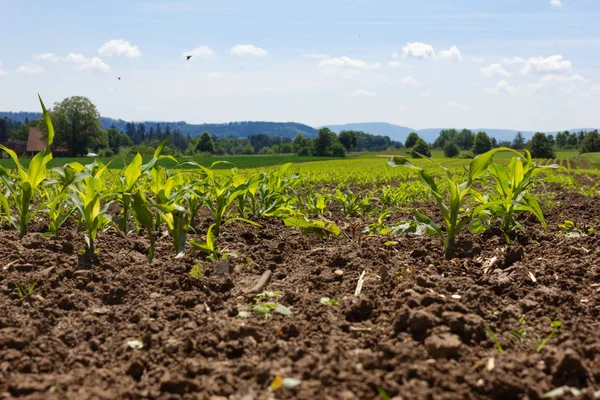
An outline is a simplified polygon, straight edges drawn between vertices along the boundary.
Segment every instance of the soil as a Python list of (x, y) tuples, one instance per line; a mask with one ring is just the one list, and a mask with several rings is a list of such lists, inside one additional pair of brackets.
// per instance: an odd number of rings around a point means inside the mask
[[(457, 258), (445, 261), (441, 244), (435, 237), (396, 237), (393, 244), (385, 237), (352, 239), (352, 222), (335, 218), (343, 230), (339, 238), (320, 239), (304, 236), (277, 220), (261, 220), (262, 229), (246, 225), (226, 225), (217, 244), (238, 257), (212, 264), (203, 261), (200, 253), (175, 259), (169, 237), (158, 239), (154, 264), (146, 265), (148, 242), (144, 236), (99, 233), (97, 246), (102, 250), (92, 261), (77, 253), (85, 245), (81, 236), (70, 227), (58, 240), (33, 232), (21, 239), (11, 230), (0, 230), (0, 398), (49, 399), (381, 399), (378, 387), (395, 399), (538, 399), (551, 390), (565, 385), (582, 391), (584, 398), (592, 398), (600, 386), (600, 201), (575, 194), (557, 194), (558, 205), (546, 213), (548, 232), (533, 219), (524, 217), (525, 233), (518, 233), (509, 244), (492, 231), (476, 237), (465, 231), (460, 237)], [(281, 292), (274, 301), (290, 308), (292, 315), (238, 317), (255, 297), (248, 292), (268, 269), (273, 273), (265, 290)], [(31, 294), (22, 300), (14, 286), (37, 282)], [(567, 220), (575, 222), (580, 232), (566, 234), (557, 226)], [(550, 320), (563, 323), (539, 351), (535, 350), (552, 331)], [(188, 274), (196, 264), (202, 264), (203, 274), (198, 280)], [(360, 274), (366, 271), (360, 296), (354, 296)], [(278, 376), (289, 379), (276, 391), (271, 386)], [(320, 304), (323, 297), (341, 301), (336, 305)], [(500, 352), (490, 333), (494, 332), (505, 353)]]

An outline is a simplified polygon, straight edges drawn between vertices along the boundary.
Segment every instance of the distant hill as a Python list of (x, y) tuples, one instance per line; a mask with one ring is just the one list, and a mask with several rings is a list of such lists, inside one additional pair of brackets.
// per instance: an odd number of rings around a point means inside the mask
[(406, 138), (414, 129), (407, 127), (381, 122), (375, 122), (371, 123), (354, 123), (339, 125), (325, 125), (332, 131), (338, 133), (343, 130), (348, 130), (361, 131), (375, 135), (384, 136), (388, 136), (392, 140), (404, 142)]
[[(218, 137), (225, 137), (232, 136), (245, 137), (255, 134), (263, 133), (272, 136), (277, 136), (293, 138), (299, 133), (312, 138), (317, 136), (317, 129), (304, 124), (292, 122), (270, 122), (254, 121), (234, 122), (219, 124), (189, 124), (183, 121), (172, 122), (158, 121), (143, 121), (146, 131), (160, 123), (162, 130), (169, 126), (171, 130), (178, 129), (182, 135), (196, 136), (206, 131)], [(40, 113), (32, 112), (4, 112), (0, 111), (0, 118), (7, 117), (22, 123), (28, 120), (33, 120), (41, 117)], [(128, 121), (104, 117), (100, 117), (103, 130), (114, 125), (119, 131), (125, 131)], [(136, 121), (136, 126), (140, 123)]]
[[(246, 137), (253, 134), (263, 133), (272, 136), (277, 136), (293, 138), (299, 133), (312, 138), (316, 137), (317, 129), (304, 124), (292, 122), (266, 122), (256, 121), (234, 122), (219, 124), (189, 124), (183, 121), (174, 122), (156, 121), (143, 121), (146, 131), (160, 123), (162, 130), (168, 125), (171, 130), (178, 129), (182, 135), (196, 136), (205, 131), (218, 137), (236, 136), (241, 137)], [(338, 134), (341, 130), (353, 130), (381, 136), (387, 136), (392, 140), (404, 143), (409, 132), (417, 132), (427, 143), (432, 143), (439, 135), (440, 131), (447, 128), (435, 128), (416, 130), (412, 128), (383, 122), (368, 122), (364, 123), (354, 123), (338, 125), (324, 125)], [(519, 130), (476, 128), (478, 129), (469, 129), (474, 132), (484, 131), (499, 141), (512, 141)], [(39, 112), (6, 112), (0, 111), (0, 118), (6, 117), (19, 122), (41, 118)], [(101, 117), (102, 127), (106, 129), (114, 125), (119, 131), (125, 131), (128, 122), (124, 120)], [(530, 139), (535, 132), (531, 131), (520, 131), (526, 139)], [(569, 132), (589, 131), (597, 128), (581, 128), (579, 129), (569, 129)], [(556, 131), (545, 133), (556, 134)]]

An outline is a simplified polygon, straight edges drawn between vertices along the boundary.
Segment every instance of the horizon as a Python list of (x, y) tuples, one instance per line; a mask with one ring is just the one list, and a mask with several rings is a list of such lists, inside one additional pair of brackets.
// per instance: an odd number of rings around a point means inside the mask
[[(42, 1), (0, 0), (5, 19), (0, 28), (0, 110), (37, 109), (38, 91), (49, 105), (73, 95), (87, 96), (104, 116), (127, 121), (209, 123), (248, 121), (300, 122), (311, 127), (377, 121), (422, 130), (437, 126), (498, 126), (502, 128), (473, 128), (547, 132), (600, 126), (600, 55), (600, 34), (595, 30), (600, 4), (585, 0), (533, 0), (527, 3), (501, 0), (485, 4), (473, 0), (420, 2), (415, 0), (393, 1), (332, 0), (324, 4), (312, 0), (283, 4), (268, 0), (249, 5), (241, 0), (232, 0), (224, 4), (215, 0), (170, 2), (160, 1), (140, 1), (125, 4), (112, 0), (99, 4), (64, 0), (45, 11)], [(27, 16), (27, 27), (23, 28), (22, 16)]]

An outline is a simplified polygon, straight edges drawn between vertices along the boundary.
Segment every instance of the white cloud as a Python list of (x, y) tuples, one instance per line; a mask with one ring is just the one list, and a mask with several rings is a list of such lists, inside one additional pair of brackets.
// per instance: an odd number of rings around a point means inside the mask
[(505, 80), (501, 80), (496, 84), (495, 88), (485, 88), (484, 87), (483, 92), (492, 94), (503, 93), (507, 93), (513, 95), (517, 93), (517, 88), (516, 88), (512, 86), (506, 81)]
[(73, 70), (80, 72), (86, 71), (99, 72), (110, 72), (110, 67), (106, 64), (98, 57), (88, 58), (81, 54), (77, 53), (69, 53), (64, 60), (69, 63), (75, 64)]
[(42, 53), (44, 54), (39, 54), (34, 56), (34, 60), (39, 61), (44, 61), (56, 63), (56, 62), (60, 61), (60, 57), (57, 56), (52, 53)]
[(525, 65), (521, 70), (521, 74), (527, 74), (532, 71), (538, 73), (561, 73), (570, 72), (572, 65), (571, 61), (565, 60), (562, 55), (554, 55), (549, 57), (545, 58), (541, 56), (537, 57), (530, 58), (526, 61)]
[(3, 76), (9, 75), (8, 74), (8, 72), (2, 68), (3, 65), (1, 61), (0, 62), (0, 77)]
[(432, 97), (434, 92), (436, 91), (432, 90), (429, 90), (431, 91), (426, 91), (422, 93), (422, 96), (425, 97)]
[(467, 106), (463, 104), (456, 101), (452, 101), (445, 104), (445, 106), (449, 108), (459, 109), (465, 111), (469, 110), (470, 108)]
[(391, 58), (396, 59), (400, 58), (400, 54), (398, 52), (394, 52), (390, 54)]
[(485, 59), (482, 57), (472, 57), (471, 56), (470, 61), (474, 63), (481, 64), (485, 62)]
[(182, 52), (182, 56), (186, 57), (187, 56), (199, 57), (206, 58), (210, 58), (214, 56), (215, 54), (213, 50), (209, 47), (204, 45), (196, 48), (192, 50)]
[(516, 57), (508, 58), (502, 58), (500, 61), (501, 64), (506, 64), (508, 65), (525, 63), (526, 61), (525, 59), (518, 57), (514, 56)]
[(321, 53), (308, 53), (304, 55), (306, 57), (304, 58), (315, 59), (325, 59), (330, 57), (330, 55)]
[(402, 56), (405, 58), (409, 57), (410, 58), (433, 59), (440, 60), (450, 60), (454, 62), (462, 61), (462, 55), (458, 48), (454, 46), (447, 50), (443, 50), (437, 53), (432, 45), (421, 42), (409, 42), (402, 50)]
[(318, 67), (323, 68), (340, 68), (344, 67), (351, 68), (362, 69), (367, 68), (368, 64), (365, 61), (357, 59), (353, 59), (347, 56), (341, 56), (343, 57), (332, 58), (326, 59), (319, 62)]
[(574, 74), (569, 76), (561, 75), (556, 75), (545, 75), (536, 83), (530, 86), (530, 90), (534, 93), (544, 90), (566, 92), (572, 92), (586, 83), (586, 79), (582, 76), (578, 74)]
[(18, 67), (16, 71), (20, 73), (29, 74), (36, 74), (44, 72), (44, 68), (38, 65), (23, 65)]
[(361, 89), (351, 93), (352, 96), (369, 97), (375, 97), (377, 96), (376, 93), (367, 90)]
[(269, 53), (264, 49), (260, 48), (253, 45), (237, 45), (232, 47), (230, 51), (232, 55), (233, 54), (239, 56), (251, 55), (252, 56), (265, 56)]
[(83, 63), (87, 60), (85, 56), (81, 54), (77, 53), (69, 53), (65, 59), (65, 62), (74, 63)]
[(110, 72), (110, 67), (106, 64), (98, 57), (93, 57), (80, 64), (76, 65), (73, 69), (80, 72), (82, 71), (103, 72)]
[(435, 51), (432, 45), (420, 42), (411, 42), (406, 45), (402, 50), (403, 57), (418, 58), (431, 59), (435, 58)]
[(550, 0), (549, 4), (556, 7), (560, 7), (564, 5), (564, 3), (560, 0)]
[(115, 40), (111, 40), (105, 43), (98, 49), (98, 53), (103, 56), (124, 56), (129, 58), (133, 58), (142, 56), (142, 54), (138, 47), (131, 45), (128, 41), (121, 39), (117, 39)]
[(401, 84), (406, 86), (410, 86), (414, 87), (419, 86), (419, 83), (411, 76), (405, 76), (407, 77), (403, 77), (400, 81)]
[(437, 58), (440, 60), (450, 60), (454, 62), (457, 62), (462, 60), (462, 55), (459, 50), (456, 46), (452, 46), (450, 49), (441, 51), (438, 54)]
[(485, 77), (491, 78), (494, 77), (504, 77), (506, 78), (510, 76), (510, 73), (509, 73), (503, 68), (501, 64), (497, 63), (498, 64), (492, 64), (488, 66), (480, 68), (480, 73)]
[(395, 68), (401, 67), (403, 64), (401, 62), (397, 61), (391, 61), (386, 64), (390, 67)]

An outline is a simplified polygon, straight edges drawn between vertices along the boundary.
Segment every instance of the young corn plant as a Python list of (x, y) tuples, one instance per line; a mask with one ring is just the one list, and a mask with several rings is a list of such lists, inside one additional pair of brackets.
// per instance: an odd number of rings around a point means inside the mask
[(188, 240), (194, 250), (202, 251), (206, 255), (205, 259), (212, 262), (217, 261), (221, 258), (222, 255), (220, 250), (216, 246), (214, 241), (213, 230), (216, 224), (212, 224), (209, 228), (207, 232), (206, 238), (206, 242), (203, 243), (195, 240)]
[(388, 165), (392, 167), (403, 167), (417, 171), (419, 175), (433, 196), (440, 209), (445, 227), (445, 231), (429, 217), (414, 209), (413, 214), (416, 224), (405, 224), (406, 231), (411, 232), (425, 228), (426, 232), (438, 236), (441, 240), (445, 248), (445, 255), (447, 259), (452, 257), (456, 237), (465, 225), (471, 221), (473, 214), (477, 215), (487, 208), (506, 203), (502, 201), (496, 201), (485, 204), (472, 211), (465, 211), (465, 202), (469, 194), (475, 192), (472, 188), (473, 182), (484, 174), (493, 156), (499, 149), (495, 149), (480, 155), (472, 160), (465, 172), (465, 176), (461, 181), (457, 181), (446, 167), (427, 157), (422, 157), (436, 164), (443, 169), (442, 181), (447, 188), (446, 194), (425, 169), (415, 166), (406, 159), (399, 157), (390, 158)]
[(75, 211), (75, 207), (69, 204), (67, 193), (62, 192), (53, 196), (49, 201), (44, 204), (44, 207), (47, 207), (46, 212), (48, 219), (48, 232), (51, 236), (58, 237), (60, 229)]
[(150, 247), (148, 255), (148, 264), (152, 263), (155, 251), (155, 236), (154, 232), (155, 224), (154, 214), (152, 212), (152, 206), (150, 201), (148, 201), (142, 191), (138, 190), (132, 195), (132, 208), (134, 216), (137, 222), (146, 229), (150, 243)]
[(102, 208), (100, 202), (112, 194), (104, 194), (105, 184), (102, 176), (107, 169), (109, 165), (100, 165), (96, 162), (93, 163), (85, 166), (78, 163), (71, 163), (71, 166), (78, 170), (82, 177), (77, 183), (73, 185), (70, 195), (71, 201), (78, 212), (80, 221), (83, 223), (86, 231), (84, 238), (86, 242), (86, 253), (92, 256), (95, 252), (95, 241), (98, 231), (106, 228), (111, 220), (111, 217), (106, 212), (110, 203), (106, 203)]
[[(488, 170), (495, 184), (493, 193), (487, 197), (479, 193), (474, 198), (481, 205), (491, 202), (503, 201), (504, 203), (493, 206), (485, 210), (479, 221), (499, 219), (501, 222), (500, 227), (506, 236), (515, 228), (524, 229), (515, 218), (515, 213), (528, 212), (533, 214), (546, 229), (545, 219), (536, 197), (531, 194), (531, 189), (538, 181), (535, 176), (545, 169), (552, 168), (560, 168), (555, 163), (544, 166), (539, 166), (534, 163), (529, 152), (525, 150), (523, 155), (509, 148), (509, 151), (517, 153), (506, 166), (495, 163), (490, 163)], [(485, 224), (475, 222), (471, 227), (472, 232), (479, 232), (485, 230)]]
[(187, 162), (186, 164), (194, 166), (200, 170), (203, 188), (202, 190), (206, 193), (206, 204), (213, 215), (214, 228), (213, 230), (215, 238), (219, 236), (222, 226), (230, 222), (237, 221), (245, 222), (257, 226), (261, 225), (241, 217), (232, 218), (228, 218), (228, 209), (234, 201), (245, 194), (248, 189), (246, 180), (234, 172), (234, 176), (224, 176), (219, 179), (216, 174), (213, 168), (219, 164), (230, 164), (227, 162), (221, 161), (217, 161), (207, 168), (195, 162)]
[(289, 217), (284, 220), (284, 224), (287, 226), (299, 228), (303, 235), (313, 234), (321, 239), (325, 238), (330, 234), (337, 236), (340, 234), (340, 230), (338, 226), (334, 223), (321, 220), (310, 220), (305, 217), (297, 218), (293, 217)]
[[(7, 189), (8, 196), (3, 195), (0, 199), (8, 220), (17, 230), (21, 238), (27, 234), (27, 227), (29, 222), (34, 215), (30, 210), (31, 204), (35, 199), (35, 193), (39, 186), (47, 177), (47, 164), (52, 158), (51, 146), (54, 138), (54, 129), (48, 112), (45, 107), (41, 97), (38, 96), (43, 112), (43, 116), (47, 130), (47, 147), (33, 157), (27, 169), (22, 166), (16, 153), (12, 150), (0, 144), (0, 148), (10, 156), (16, 167), (18, 175), (14, 176), (4, 167), (0, 166), (0, 178), (4, 183)], [(18, 215), (12, 215), (11, 210), (11, 204), (16, 210)]]
[(336, 192), (333, 199), (339, 202), (342, 206), (342, 211), (345, 217), (352, 217), (358, 215), (363, 215), (370, 210), (371, 204), (369, 197), (361, 197), (360, 195), (356, 195), (348, 188), (345, 193), (336, 188)]
[(154, 170), (158, 161), (162, 159), (169, 159), (175, 162), (178, 162), (174, 157), (169, 155), (165, 156), (161, 154), (171, 137), (170, 135), (162, 141), (155, 151), (151, 160), (147, 164), (142, 164), (143, 160), (141, 154), (138, 153), (127, 167), (123, 171), (123, 176), (120, 176), (118, 190), (118, 199), (122, 206), (121, 216), (117, 221), (119, 230), (122, 232), (127, 232), (127, 225), (130, 217), (132, 196), (135, 190), (139, 185), (140, 178), (150, 170)]

